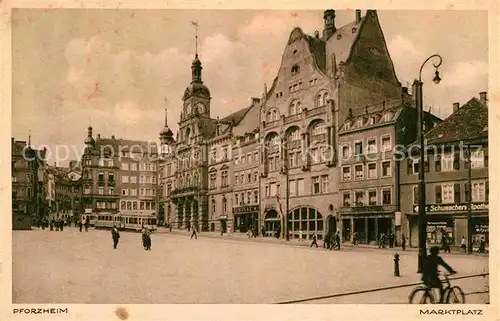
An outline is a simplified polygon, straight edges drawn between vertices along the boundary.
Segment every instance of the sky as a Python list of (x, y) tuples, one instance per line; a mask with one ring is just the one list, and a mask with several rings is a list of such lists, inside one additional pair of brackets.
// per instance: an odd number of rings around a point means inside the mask
[[(17, 140), (27, 140), (30, 131), (34, 147), (46, 145), (54, 154), (49, 161), (67, 165), (67, 158), (76, 159), (78, 152), (71, 152), (68, 158), (61, 154), (56, 161), (56, 146), (68, 146), (70, 151), (82, 151), (89, 124), (94, 128), (94, 138), (98, 132), (105, 137), (114, 135), (118, 138), (157, 141), (159, 133), (164, 125), (164, 97), (168, 98), (169, 127), (176, 132), (182, 104), (182, 95), (191, 78), (190, 66), (195, 54), (195, 33), (191, 20), (199, 23), (198, 50), (203, 66), (203, 81), (211, 90), (211, 117), (223, 116), (250, 105), (251, 97), (261, 97), (265, 82), (270, 87), (278, 71), (282, 54), (291, 31), (297, 25), (310, 35), (323, 30), (323, 11), (187, 10), (85, 9), (12, 9), (12, 136)], [(453, 102), (465, 103), (482, 91), (487, 91), (488, 51), (488, 30), (487, 11), (412, 11), (378, 10), (378, 15), (399, 82), (410, 87), (421, 65), (428, 56), (438, 52), (444, 60), (440, 70), (442, 81), (438, 86), (432, 83), (434, 68), (429, 63), (421, 75), (424, 86), (424, 107), (432, 106), (432, 112), (443, 119), (451, 114)], [(336, 10), (337, 28), (356, 19), (354, 10)]]

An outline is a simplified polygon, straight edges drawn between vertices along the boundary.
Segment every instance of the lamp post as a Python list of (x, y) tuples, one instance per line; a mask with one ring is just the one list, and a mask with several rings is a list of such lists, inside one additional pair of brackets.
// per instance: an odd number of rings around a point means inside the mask
[(467, 197), (467, 205), (468, 209), (467, 216), (467, 253), (471, 255), (473, 251), (472, 236), (473, 231), (472, 224), (472, 208), (471, 210), (472, 202), (472, 196), (471, 173), (471, 167), (472, 169), (470, 147), (468, 144), (465, 154), (465, 160), (468, 164), (468, 168)]
[(435, 68), (435, 76), (433, 82), (438, 85), (441, 80), (439, 73), (438, 68), (442, 63), (442, 56), (435, 54), (427, 58), (421, 66), (419, 72), (419, 78), (416, 84), (416, 103), (418, 118), (419, 144), (420, 144), (419, 157), (420, 155), (419, 164), (419, 177), (418, 181), (419, 191), (418, 219), (419, 239), (418, 268), (418, 273), (423, 273), (424, 261), (427, 255), (426, 242), (426, 218), (425, 181), (425, 160), (424, 153), (425, 155), (424, 144), (424, 125), (423, 97), (422, 90), (423, 84), (421, 80), (421, 76), (422, 70), (426, 63), (433, 58), (438, 58), (439, 62), (433, 65)]

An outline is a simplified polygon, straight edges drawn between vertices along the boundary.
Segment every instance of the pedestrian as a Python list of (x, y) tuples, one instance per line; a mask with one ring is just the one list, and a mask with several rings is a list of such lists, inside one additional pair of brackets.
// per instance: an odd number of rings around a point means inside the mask
[(335, 245), (337, 250), (340, 250), (340, 234), (338, 230), (337, 233), (335, 235)]
[(197, 239), (197, 232), (196, 227), (193, 227), (191, 236), (191, 240), (192, 239), (194, 235), (195, 239)]
[(385, 248), (385, 235), (382, 233), (380, 236), (379, 243), (379, 247), (377, 248)]
[(60, 222), (60, 231), (63, 231), (64, 226), (65, 222), (66, 221), (62, 220)]
[(451, 239), (446, 236), (443, 236), (444, 240), (443, 241), (444, 253), (449, 252), (447, 253), (451, 253), (451, 246), (450, 248)]
[(461, 245), (462, 250), (463, 248), (464, 253), (466, 253), (466, 246), (467, 248), (466, 243), (466, 241), (464, 236), (462, 236)]
[(169, 224), (169, 232), (173, 231), (172, 230), (172, 224)]
[(479, 247), (478, 252), (481, 253), (485, 253), (485, 240), (482, 238), (481, 238)]
[(317, 239), (316, 235), (314, 234), (312, 238), (312, 242), (310, 246), (311, 248), (314, 244), (316, 247), (317, 248), (318, 248)]
[(266, 234), (266, 230), (264, 224), (261, 228), (261, 232), (262, 236), (263, 237), (267, 236), (264, 234)]
[(394, 242), (394, 235), (391, 233), (390, 232), (388, 238), (389, 244), (389, 248), (393, 248)]
[(354, 232), (352, 235), (353, 241), (352, 239), (352, 244), (355, 245), (357, 245), (357, 232)]
[(114, 249), (117, 249), (118, 244), (120, 236), (118, 229), (117, 230), (116, 226), (113, 226), (112, 230), (111, 230), (113, 242), (115, 244), (113, 245)]
[(143, 225), (141, 230), (142, 244), (144, 249), (147, 250), (147, 228), (143, 227), (145, 226)]
[(190, 224), (187, 224), (187, 229), (189, 233), (191, 228), (190, 225)]
[(406, 248), (406, 239), (403, 233), (402, 238), (402, 250), (405, 250)]
[(299, 241), (303, 241), (303, 232), (301, 228), (299, 231)]
[(85, 222), (85, 231), (88, 232), (88, 229), (90, 224), (88, 219), (86, 219)]
[(79, 222), (79, 231), (82, 232), (83, 224), (81, 219)]

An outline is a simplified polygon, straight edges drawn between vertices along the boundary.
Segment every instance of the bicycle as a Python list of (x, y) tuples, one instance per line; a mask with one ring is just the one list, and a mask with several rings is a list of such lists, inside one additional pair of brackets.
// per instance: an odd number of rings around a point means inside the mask
[[(444, 286), (441, 294), (441, 298), (443, 303), (450, 304), (450, 303), (457, 304), (465, 304), (465, 295), (462, 289), (458, 286), (451, 286), (449, 278), (450, 274), (444, 274), (444, 280), (443, 284)], [(421, 285), (412, 290), (409, 297), (409, 303), (411, 304), (415, 303), (422, 304), (432, 304), (437, 303), (432, 292), (432, 288), (428, 287), (425, 285)], [(423, 292), (423, 295), (419, 302), (416, 302), (415, 298), (419, 292)]]

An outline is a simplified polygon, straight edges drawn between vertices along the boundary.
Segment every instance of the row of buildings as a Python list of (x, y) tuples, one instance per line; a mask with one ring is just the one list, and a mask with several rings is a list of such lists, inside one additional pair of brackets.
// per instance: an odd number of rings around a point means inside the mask
[[(413, 147), (417, 137), (415, 96), (398, 81), (375, 9), (363, 15), (358, 9), (349, 25), (336, 27), (334, 10), (325, 10), (323, 34), (306, 35), (299, 27), (292, 30), (283, 52), (281, 64), (270, 89), (265, 85), (261, 97), (250, 99), (248, 105), (223, 118), (211, 117), (211, 92), (202, 79), (202, 63), (197, 53), (191, 65), (192, 79), (182, 95), (182, 109), (176, 135), (168, 126), (167, 109), (165, 105), (165, 124), (160, 133), (160, 144), (111, 138), (93, 137), (92, 128), (88, 129), (85, 152), (76, 175), (81, 187), (81, 209), (87, 213), (107, 212), (152, 215), (176, 229), (195, 227), (202, 231), (223, 231), (246, 232), (249, 228), (268, 236), (278, 233), (296, 238), (301, 234), (308, 238), (314, 235), (321, 239), (329, 232), (338, 230), (347, 242), (355, 232), (359, 241), (364, 243), (377, 242), (381, 234), (394, 233), (399, 241), (403, 235), (409, 238), (410, 246), (417, 246), (417, 195), (418, 150)], [(440, 148), (430, 150), (425, 167), (427, 172), (428, 238), (430, 243), (440, 242), (444, 233), (458, 241), (467, 233), (466, 214), (470, 195), (473, 208), (475, 239), (488, 238), (487, 103), (486, 93), (481, 93), (479, 99), (474, 98), (462, 105), (455, 103), (453, 114), (444, 121), (426, 111), (424, 117), (426, 140)], [(471, 153), (468, 161), (463, 157), (464, 145), (482, 148)], [(467, 166), (471, 166), (472, 185), (469, 189)]]

